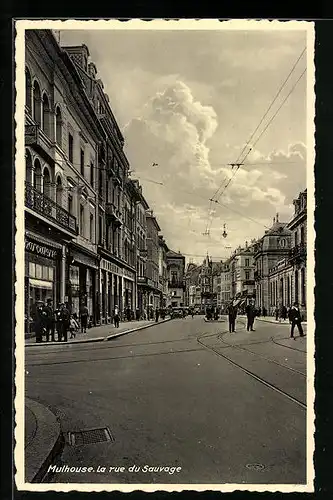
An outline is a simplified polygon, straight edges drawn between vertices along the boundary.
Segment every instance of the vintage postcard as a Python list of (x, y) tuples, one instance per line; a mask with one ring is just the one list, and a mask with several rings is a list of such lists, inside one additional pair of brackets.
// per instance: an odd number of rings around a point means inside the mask
[(19, 20), (15, 22), (16, 226), (16, 375), (15, 482), (20, 491), (179, 491), (186, 490), (312, 492), (314, 487), (314, 161), (315, 157), (314, 22), (304, 21), (237, 20), (112, 20)]

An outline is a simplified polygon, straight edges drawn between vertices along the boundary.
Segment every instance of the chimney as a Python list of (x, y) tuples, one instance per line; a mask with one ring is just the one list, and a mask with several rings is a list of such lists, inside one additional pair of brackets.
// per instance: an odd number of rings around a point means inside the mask
[(275, 223), (275, 216), (273, 219), (273, 226)]
[(276, 221), (278, 224), (279, 220), (279, 213), (277, 213), (276, 216)]

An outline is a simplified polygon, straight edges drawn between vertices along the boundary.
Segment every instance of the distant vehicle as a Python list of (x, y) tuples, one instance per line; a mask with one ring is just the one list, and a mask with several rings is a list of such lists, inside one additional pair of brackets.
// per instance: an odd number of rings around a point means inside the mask
[(184, 315), (184, 311), (186, 316), (188, 313), (188, 308), (186, 307), (173, 307), (171, 310), (170, 314), (172, 319), (175, 318), (182, 318)]

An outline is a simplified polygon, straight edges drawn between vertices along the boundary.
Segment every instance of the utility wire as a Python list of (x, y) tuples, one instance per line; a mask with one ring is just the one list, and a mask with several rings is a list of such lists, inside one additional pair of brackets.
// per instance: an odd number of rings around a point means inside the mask
[[(236, 161), (233, 165), (237, 166), (236, 170), (224, 189), (223, 188), (224, 183), (226, 179), (224, 179), (219, 188), (215, 192), (211, 199), (214, 201), (215, 198), (220, 199), (220, 198), (240, 168), (241, 164), (244, 164), (244, 159), (240, 163), (240, 159), (257, 131), (281, 93), (286, 84), (298, 63), (306, 50), (306, 46), (300, 54), (286, 78), (280, 87), (278, 91), (270, 105), (262, 117), (259, 123), (253, 132), (243, 148)], [(245, 158), (246, 158), (252, 150), (254, 146), (258, 141), (258, 139), (249, 150)], [(223, 190), (222, 193), (218, 194), (222, 187)], [(292, 90), (287, 97), (288, 98)], [(287, 100), (285, 99), (283, 103)], [(275, 117), (277, 113), (273, 116)], [(266, 126), (265, 130), (268, 128)], [(258, 137), (260, 138), (262, 134)], [(281, 105), (279, 109), (281, 109)], [(271, 119), (269, 123), (271, 123)], [(208, 228), (208, 222), (207, 225)]]

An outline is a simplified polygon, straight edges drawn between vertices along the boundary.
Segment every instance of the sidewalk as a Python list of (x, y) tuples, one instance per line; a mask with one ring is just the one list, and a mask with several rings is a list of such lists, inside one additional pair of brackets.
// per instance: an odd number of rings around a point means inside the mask
[[(259, 321), (263, 321), (280, 325), (285, 325), (283, 324), (290, 326), (290, 324), (288, 319), (286, 320), (277, 321), (274, 317), (269, 317), (271, 316), (263, 317), (262, 316), (254, 318)], [(307, 322), (305, 321), (301, 323), (303, 324), (301, 325), (307, 325)]]
[(52, 342), (48, 342), (36, 343), (35, 338), (30, 338), (25, 340), (25, 346), (27, 347), (38, 346), (71, 344), (91, 342), (97, 342), (107, 340), (139, 330), (154, 326), (170, 320), (172, 318), (168, 317), (164, 320), (159, 320), (157, 324), (154, 320), (148, 320), (121, 322), (119, 328), (115, 328), (113, 324), (102, 325), (88, 329), (86, 333), (76, 332), (76, 339), (70, 339), (70, 334), (68, 334), (68, 341), (59, 343), (58, 341)]
[(25, 397), (25, 481), (31, 483), (41, 482), (45, 476), (48, 468), (54, 460), (57, 454), (61, 452), (63, 445), (63, 437), (61, 431), (60, 424), (55, 415), (47, 408), (39, 403)]

